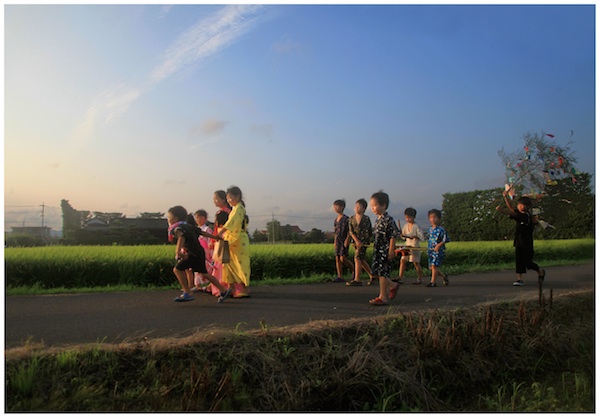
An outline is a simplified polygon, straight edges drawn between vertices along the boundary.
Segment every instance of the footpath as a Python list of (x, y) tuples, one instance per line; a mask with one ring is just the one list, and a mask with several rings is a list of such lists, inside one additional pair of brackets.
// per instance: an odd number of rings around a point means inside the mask
[[(369, 318), (390, 313), (418, 311), (437, 308), (455, 308), (506, 300), (530, 300), (538, 297), (537, 275), (533, 271), (524, 276), (526, 286), (512, 287), (516, 276), (511, 270), (487, 273), (471, 273), (450, 277), (450, 285), (428, 288), (423, 285), (411, 285), (412, 279), (407, 279), (390, 305), (383, 307), (372, 306), (367, 302), (378, 294), (378, 285), (357, 287), (346, 286), (342, 283), (328, 283), (305, 285), (251, 286), (251, 299), (230, 299), (218, 305), (215, 297), (207, 294), (197, 294), (194, 301), (182, 303), (172, 302), (179, 292), (172, 290), (32, 296), (13, 296), (5, 298), (5, 348), (9, 349), (29, 344), (42, 344), (47, 347), (99, 342), (114, 344), (139, 341), (144, 338), (184, 337), (196, 332), (208, 332), (215, 329), (236, 330), (252, 330), (267, 326), (271, 328), (302, 324), (319, 320), (338, 320), (354, 318)], [(569, 292), (595, 288), (595, 264), (590, 263), (585, 265), (547, 268), (544, 292), (547, 299), (552, 288), (554, 297)]]

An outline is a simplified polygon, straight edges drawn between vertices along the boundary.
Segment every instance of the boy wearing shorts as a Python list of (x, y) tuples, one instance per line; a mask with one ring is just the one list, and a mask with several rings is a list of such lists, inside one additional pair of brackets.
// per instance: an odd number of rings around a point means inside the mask
[[(425, 239), (423, 232), (420, 226), (415, 223), (416, 211), (414, 208), (407, 208), (404, 212), (406, 223), (402, 228), (402, 233), (401, 238), (405, 239), (407, 247), (420, 247), (420, 241)], [(401, 257), (399, 272), (400, 281), (402, 281), (406, 267), (407, 262), (411, 262), (414, 265), (418, 275), (417, 279), (412, 283), (418, 285), (422, 283), (422, 269), (420, 263), (421, 252), (418, 250), (406, 250)]]

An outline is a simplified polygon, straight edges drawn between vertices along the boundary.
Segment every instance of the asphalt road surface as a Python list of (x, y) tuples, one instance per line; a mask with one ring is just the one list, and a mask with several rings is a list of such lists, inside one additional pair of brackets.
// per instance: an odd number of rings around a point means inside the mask
[[(220, 304), (216, 303), (216, 298), (207, 294), (198, 294), (193, 302), (177, 303), (172, 300), (180, 293), (175, 290), (33, 296), (13, 296), (5, 298), (5, 348), (14, 348), (29, 343), (43, 343), (46, 347), (98, 342), (111, 343), (133, 342), (142, 338), (181, 337), (215, 328), (251, 330), (260, 328), (262, 323), (272, 327), (302, 324), (315, 320), (334, 320), (364, 317), (368, 318), (389, 313), (417, 311), (433, 308), (448, 308), (465, 307), (493, 301), (538, 298), (537, 274), (533, 271), (525, 275), (525, 287), (512, 287), (515, 275), (511, 270), (491, 273), (478, 273), (450, 276), (450, 285), (430, 288), (410, 284), (413, 279), (407, 279), (390, 305), (386, 307), (373, 307), (367, 302), (378, 294), (378, 286), (347, 287), (342, 283), (251, 287), (251, 299), (230, 299)], [(594, 288), (595, 271), (594, 263), (584, 265), (548, 268), (544, 289), (547, 298), (552, 287), (555, 296), (570, 291)]]

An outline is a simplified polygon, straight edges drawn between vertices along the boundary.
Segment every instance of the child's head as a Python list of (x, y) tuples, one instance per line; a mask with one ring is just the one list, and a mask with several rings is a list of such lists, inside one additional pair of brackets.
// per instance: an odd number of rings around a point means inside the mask
[(366, 210), (367, 204), (366, 200), (361, 198), (362, 199), (357, 200), (355, 204), (355, 213), (360, 215), (364, 214)]
[(517, 201), (517, 209), (521, 212), (526, 212), (530, 210), (532, 206), (532, 202), (530, 198), (526, 196), (521, 196)]
[(442, 214), (440, 210), (436, 209), (431, 209), (428, 213), (428, 217), (430, 222), (432, 226), (436, 226), (440, 225), (441, 221)]
[(406, 209), (404, 213), (406, 222), (410, 223), (414, 223), (416, 216), (417, 212), (414, 208), (410, 207)]
[(333, 206), (334, 211), (339, 214), (342, 214), (344, 211), (346, 204), (345, 200), (341, 199), (339, 199), (334, 201)]
[(377, 215), (383, 215), (387, 210), (389, 206), (389, 195), (382, 191), (380, 191), (375, 193), (371, 196), (370, 203), (373, 212)]
[(230, 206), (235, 206), (240, 202), (244, 205), (242, 192), (240, 188), (236, 186), (232, 186), (227, 190), (226, 194), (227, 202)]
[(214, 192), (213, 202), (214, 200), (215, 206), (216, 206), (220, 208), (229, 206), (228, 205), (227, 200), (227, 195), (225, 191), (223, 190), (218, 190)]
[(201, 209), (202, 210), (197, 210), (194, 214), (194, 218), (196, 223), (198, 226), (202, 226), (206, 224), (208, 217), (208, 215), (206, 211)]
[(171, 208), (170, 208), (167, 213), (167, 218), (169, 225), (171, 225), (177, 222), (181, 221), (185, 221), (187, 217), (187, 212), (185, 208), (181, 206), (175, 206)]

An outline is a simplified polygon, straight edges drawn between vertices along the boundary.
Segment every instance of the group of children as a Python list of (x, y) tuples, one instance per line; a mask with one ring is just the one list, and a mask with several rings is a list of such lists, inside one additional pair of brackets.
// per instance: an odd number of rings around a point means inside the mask
[[(231, 296), (235, 298), (249, 298), (250, 261), (249, 240), (247, 230), (248, 220), (241, 190), (233, 185), (227, 192), (219, 190), (214, 195), (214, 203), (218, 207), (213, 230), (208, 224), (208, 213), (203, 210), (196, 211), (191, 217), (183, 206), (174, 206), (167, 211), (169, 241), (176, 241), (175, 256), (177, 262), (173, 271), (182, 289), (181, 295), (175, 298), (176, 303), (194, 300), (193, 292), (205, 291), (217, 296), (219, 304)], [(390, 202), (388, 193), (380, 191), (371, 196), (369, 204), (377, 218), (374, 227), (366, 214), (367, 202), (364, 198), (356, 201), (354, 215), (350, 218), (344, 214), (345, 200), (336, 200), (332, 206), (337, 214), (334, 224), (335, 234), (334, 242), (337, 277), (334, 281), (343, 282), (342, 273), (344, 265), (353, 271), (353, 278), (345, 284), (351, 286), (362, 286), (360, 275), (363, 270), (370, 276), (369, 285), (377, 280), (379, 284), (379, 295), (368, 302), (373, 305), (388, 305), (396, 296), (408, 263), (414, 263), (418, 276), (414, 284), (422, 284), (422, 269), (420, 263), (420, 241), (425, 239), (422, 229), (415, 223), (416, 209), (408, 208), (404, 211), (406, 223), (400, 230), (387, 211)], [(513, 208), (505, 191), (504, 198), (507, 208), (503, 209), (498, 205), (497, 210), (508, 214), (517, 224), (514, 243), (517, 279), (512, 285), (523, 286), (522, 276), (528, 269), (537, 270), (540, 284), (545, 278), (545, 271), (533, 262), (533, 229), (536, 222), (530, 213), (532, 204), (530, 198), (522, 197), (517, 202), (517, 209)], [(442, 272), (441, 268), (445, 255), (445, 244), (451, 240), (441, 224), (441, 210), (433, 209), (428, 212), (429, 228), (427, 252), (431, 278), (426, 287), (437, 287), (436, 280), (441, 277), (444, 286), (449, 284), (448, 275)], [(402, 255), (400, 263), (399, 278), (396, 282), (391, 279), (392, 261), (396, 255), (396, 238), (406, 239), (406, 245), (399, 251)], [(229, 258), (225, 264), (212, 257), (215, 244), (220, 241), (226, 241), (229, 246)], [(366, 261), (366, 249), (370, 245), (373, 237), (373, 257), (371, 266)], [(348, 260), (350, 240), (355, 244), (354, 264)]]
[[(175, 298), (175, 302), (185, 302), (195, 300), (193, 293), (202, 291), (210, 293), (218, 297), (218, 302), (221, 303), (231, 296), (235, 298), (246, 298), (250, 296), (249, 291), (250, 267), (249, 238), (247, 232), (248, 219), (241, 191), (238, 187), (233, 186), (226, 191), (219, 190), (214, 193), (214, 204), (218, 207), (213, 230), (208, 224), (208, 213), (204, 210), (199, 210), (192, 216), (181, 206), (174, 206), (167, 211), (169, 241), (176, 241), (175, 255), (176, 263), (173, 271), (182, 289), (181, 295)], [(215, 246), (219, 241), (228, 243), (229, 259), (226, 263), (212, 257)]]
[[(407, 263), (413, 263), (417, 272), (417, 278), (412, 284), (421, 285), (423, 272), (420, 263), (420, 241), (426, 239), (420, 226), (415, 221), (417, 211), (413, 208), (407, 208), (404, 213), (406, 222), (399, 230), (393, 219), (387, 212), (389, 205), (389, 195), (380, 191), (371, 195), (370, 206), (377, 219), (373, 228), (369, 217), (365, 215), (367, 204), (366, 199), (359, 199), (354, 206), (355, 214), (349, 217), (344, 214), (345, 200), (336, 200), (332, 206), (337, 215), (334, 224), (335, 235), (334, 239), (335, 259), (337, 275), (333, 282), (344, 282), (349, 286), (363, 286), (360, 277), (363, 270), (369, 275), (369, 286), (377, 279), (379, 283), (379, 295), (368, 302), (373, 305), (388, 305), (390, 300), (395, 298), (403, 278)], [(532, 201), (526, 197), (519, 198), (516, 210), (511, 204), (505, 192), (504, 199), (507, 206), (506, 210), (496, 209), (509, 215), (517, 224), (514, 243), (517, 279), (512, 285), (523, 286), (522, 275), (529, 269), (535, 270), (538, 274), (540, 284), (545, 278), (545, 271), (533, 262), (533, 229), (535, 221), (531, 214)], [(428, 211), (429, 227), (427, 252), (431, 278), (426, 287), (437, 287), (436, 280), (441, 277), (444, 286), (449, 284), (448, 274), (442, 272), (441, 267), (445, 256), (446, 248), (445, 244), (450, 241), (447, 233), (441, 225), (442, 212), (436, 208)], [(397, 252), (401, 252), (401, 256), (398, 281), (391, 280), (391, 263)], [(366, 260), (366, 251), (373, 236), (373, 257), (371, 267)], [(353, 271), (353, 279), (347, 282), (341, 277), (344, 265)], [(348, 260), (349, 246), (352, 239), (355, 250), (353, 264)], [(398, 237), (407, 241), (400, 251), (396, 251), (396, 241)]]
[[(349, 286), (362, 286), (360, 276), (363, 269), (369, 276), (369, 285), (377, 280), (379, 284), (379, 295), (368, 302), (373, 305), (388, 305), (396, 296), (403, 277), (407, 262), (412, 262), (417, 269), (418, 277), (414, 284), (422, 284), (422, 271), (420, 263), (419, 241), (425, 239), (422, 229), (415, 222), (416, 210), (408, 207), (405, 212), (406, 223), (401, 232), (387, 211), (389, 206), (389, 194), (379, 191), (371, 196), (370, 203), (371, 209), (377, 218), (373, 228), (370, 219), (366, 214), (367, 204), (366, 199), (359, 199), (354, 206), (355, 214), (350, 218), (344, 214), (345, 200), (336, 200), (332, 206), (337, 215), (334, 224), (334, 245), (337, 275), (334, 282), (345, 282), (342, 275), (344, 265), (353, 271), (353, 279), (345, 283)], [(451, 241), (441, 224), (441, 212), (433, 208), (429, 213), (430, 228), (428, 246), (428, 264), (433, 272), (428, 287), (437, 287), (436, 278), (441, 277), (445, 285), (449, 284), (448, 277), (440, 269), (445, 253), (445, 243)], [(405, 239), (409, 250), (405, 250), (401, 259), (399, 280), (395, 282), (391, 279), (392, 261), (396, 255), (396, 241), (398, 237)], [(373, 258), (371, 267), (366, 261), (366, 252), (371, 240), (373, 236)], [(354, 265), (347, 259), (351, 239), (355, 244)]]

